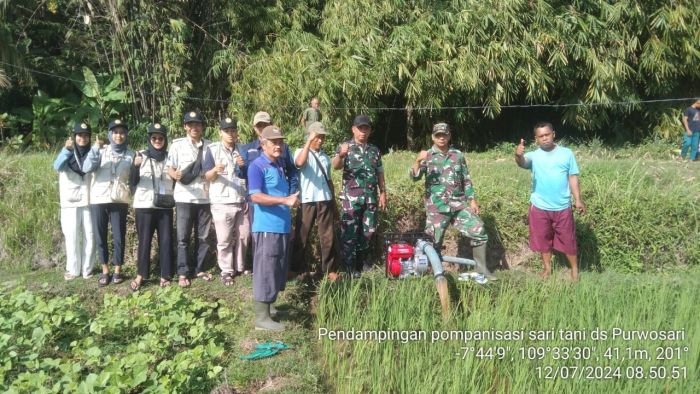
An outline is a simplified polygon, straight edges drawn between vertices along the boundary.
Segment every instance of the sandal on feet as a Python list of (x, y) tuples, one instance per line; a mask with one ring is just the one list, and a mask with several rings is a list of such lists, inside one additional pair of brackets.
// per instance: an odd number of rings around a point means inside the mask
[(162, 288), (167, 287), (171, 285), (171, 281), (167, 279), (162, 278), (161, 277), (159, 286)]
[(103, 287), (108, 285), (110, 282), (110, 274), (108, 273), (101, 273), (99, 276), (98, 283), (99, 287)]
[(130, 290), (131, 288), (132, 292), (136, 292), (140, 289), (141, 285), (141, 282), (134, 280), (130, 283)]
[(180, 277), (178, 281), (178, 285), (182, 288), (189, 287), (190, 285), (191, 284), (189, 279), (185, 277)]
[(230, 286), (234, 284), (234, 277), (232, 273), (226, 273), (222, 275), (222, 283), (226, 286)]
[(213, 279), (212, 275), (206, 272), (201, 272), (197, 274), (197, 278), (201, 279), (207, 282), (211, 281)]
[(112, 281), (115, 284), (119, 284), (123, 282), (124, 281), (124, 277), (122, 276), (120, 272), (115, 272), (113, 276)]

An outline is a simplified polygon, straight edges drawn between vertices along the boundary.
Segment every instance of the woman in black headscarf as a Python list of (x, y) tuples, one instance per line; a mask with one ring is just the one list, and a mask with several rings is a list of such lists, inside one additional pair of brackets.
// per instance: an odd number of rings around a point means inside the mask
[(135, 279), (131, 282), (130, 287), (133, 291), (138, 291), (143, 282), (149, 279), (150, 273), (149, 267), (152, 242), (154, 232), (158, 232), (158, 240), (160, 271), (160, 287), (169, 286), (172, 277), (173, 265), (172, 256), (173, 248), (172, 239), (174, 198), (172, 200), (173, 190), (173, 181), (165, 169), (167, 154), (167, 130), (165, 126), (159, 123), (148, 125), (148, 149), (138, 153), (135, 159), (130, 183), (135, 189), (133, 203), (138, 240), (137, 264), (138, 273)]
[(94, 244), (94, 236), (89, 204), (89, 188), (92, 177), (82, 171), (82, 166), (90, 149), (91, 137), (91, 128), (85, 123), (79, 122), (74, 125), (72, 134), (66, 141), (63, 148), (54, 162), (54, 168), (59, 174), (59, 188), (61, 212), (61, 226), (65, 238), (66, 256), (66, 269), (64, 275), (65, 280), (71, 280), (82, 275), (85, 279), (91, 276), (95, 265)]

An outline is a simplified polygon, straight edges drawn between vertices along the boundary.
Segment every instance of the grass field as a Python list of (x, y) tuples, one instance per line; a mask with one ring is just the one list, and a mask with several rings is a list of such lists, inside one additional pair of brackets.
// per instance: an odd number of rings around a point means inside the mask
[[(526, 210), (530, 184), (528, 172), (518, 169), (512, 161), (512, 144), (467, 157), (490, 238), (489, 258), (502, 280), (482, 286), (450, 279), (451, 314), (443, 318), (432, 277), (401, 281), (387, 280), (380, 269), (360, 280), (337, 283), (291, 282), (280, 300), (282, 318), (290, 329), (282, 334), (257, 333), (251, 329), (251, 279), (241, 277), (232, 288), (196, 281), (188, 291), (147, 286), (141, 294), (132, 296), (127, 284), (100, 289), (93, 280), (62, 280), (63, 248), (58, 218), (56, 176), (51, 167), (51, 154), (4, 155), (0, 162), (0, 389), (18, 392), (110, 391), (195, 392), (438, 392), (699, 392), (700, 346), (699, 307), (700, 256), (698, 216), (700, 164), (673, 162), (669, 145), (653, 144), (639, 148), (608, 149), (595, 143), (575, 148), (582, 172), (581, 182), (588, 213), (576, 219), (583, 273), (579, 285), (570, 284), (564, 263), (556, 260), (554, 279), (544, 283), (534, 274), (539, 268), (538, 257), (527, 250)], [(394, 152), (384, 156), (391, 208), (381, 215), (380, 231), (403, 231), (421, 228), (424, 218), (421, 206), (422, 184), (409, 182), (406, 172), (414, 153)], [(244, 362), (238, 358), (266, 340), (282, 340), (293, 348), (266, 360)], [(662, 330), (683, 332), (683, 339), (611, 339), (615, 329), (648, 334)], [(445, 243), (446, 254), (469, 255), (463, 239), (451, 231)], [(134, 275), (135, 238), (132, 230), (127, 239), (127, 275)], [(338, 336), (353, 334), (376, 337), (339, 340)], [(396, 335), (394, 339), (379, 341), (379, 334)], [(592, 338), (594, 332), (608, 334), (608, 339)], [(585, 338), (559, 338), (568, 332)], [(473, 338), (508, 334), (510, 338)]]

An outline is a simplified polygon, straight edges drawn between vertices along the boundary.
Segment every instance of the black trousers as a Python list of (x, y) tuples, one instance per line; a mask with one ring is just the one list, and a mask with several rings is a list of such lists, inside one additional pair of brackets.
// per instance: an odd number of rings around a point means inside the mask
[(157, 231), (159, 254), (160, 277), (169, 281), (172, 277), (174, 262), (172, 257), (173, 247), (172, 239), (173, 225), (173, 209), (136, 208), (135, 211), (135, 221), (138, 238), (137, 264), (138, 274), (148, 281), (150, 275), (150, 257), (152, 246), (153, 235)]
[[(210, 204), (176, 203), (177, 251), (177, 274), (183, 276), (191, 276), (204, 271), (204, 264), (210, 247), (207, 240), (211, 225), (212, 219), (210, 208)], [(194, 228), (194, 247), (196, 264), (190, 257), (189, 250), (189, 239)]]
[(293, 235), (292, 246), (292, 259), (290, 263), (290, 270), (294, 272), (303, 272), (308, 270), (307, 255), (307, 246), (309, 243), (309, 239), (314, 223), (317, 223), (318, 235), (320, 241), (321, 257), (321, 269), (323, 273), (335, 272), (337, 268), (338, 252), (334, 226), (334, 215), (335, 205), (333, 201), (323, 201), (321, 202), (302, 203), (300, 208), (297, 214), (295, 228)]
[(112, 263), (116, 266), (121, 266), (124, 261), (125, 235), (126, 233), (126, 221), (128, 209), (128, 204), (124, 203), (108, 203), (106, 204), (97, 204), (91, 205), (91, 213), (94, 231), (96, 238), (97, 250), (99, 263), (104, 264), (109, 264), (108, 233), (108, 224), (111, 224), (113, 247), (113, 258)]

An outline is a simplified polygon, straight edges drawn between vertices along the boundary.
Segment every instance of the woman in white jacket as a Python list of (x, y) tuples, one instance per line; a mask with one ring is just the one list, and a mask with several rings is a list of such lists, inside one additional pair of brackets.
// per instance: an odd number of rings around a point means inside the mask
[[(135, 219), (138, 238), (137, 266), (138, 274), (130, 285), (131, 291), (138, 291), (144, 281), (149, 279), (150, 273), (150, 259), (153, 236), (157, 230), (160, 270), (160, 287), (170, 286), (173, 269), (173, 245), (172, 241), (173, 223), (173, 206), (167, 207), (171, 202), (174, 206), (173, 191), (173, 181), (168, 174), (165, 167), (168, 154), (167, 149), (168, 144), (166, 127), (159, 123), (148, 125), (148, 149), (137, 154), (131, 174), (130, 184), (135, 187), (133, 206), (135, 211)], [(157, 195), (170, 197), (162, 199), (171, 201), (156, 201)]]
[[(124, 261), (124, 255), (127, 211), (131, 198), (128, 181), (135, 153), (127, 148), (128, 136), (128, 129), (125, 123), (117, 119), (110, 122), (108, 128), (108, 136), (110, 144), (103, 147), (102, 141), (98, 138), (95, 144), (88, 154), (83, 167), (85, 173), (94, 172), (90, 189), (90, 199), (93, 227), (96, 234), (98, 258), (102, 264), (102, 271), (98, 282), (99, 286), (106, 286), (112, 281), (116, 284), (122, 283), (124, 279), (121, 273), (121, 267)], [(107, 232), (109, 223), (111, 223), (113, 247), (112, 263), (114, 267), (114, 275), (110, 277)]]
[(85, 123), (77, 122), (74, 127), (72, 133), (54, 162), (54, 168), (59, 174), (59, 189), (61, 212), (61, 227), (65, 238), (66, 258), (66, 270), (64, 274), (64, 280), (71, 280), (81, 275), (85, 278), (91, 277), (95, 265), (94, 246), (94, 237), (89, 204), (89, 190), (91, 175), (83, 173), (82, 166), (90, 150), (91, 136), (91, 127)]

